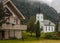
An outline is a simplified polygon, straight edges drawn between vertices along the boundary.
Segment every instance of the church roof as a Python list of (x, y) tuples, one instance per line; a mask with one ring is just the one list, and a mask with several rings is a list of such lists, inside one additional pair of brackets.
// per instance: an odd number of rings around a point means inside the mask
[(44, 25), (49, 26), (55, 26), (55, 24), (49, 20), (45, 20), (43, 21)]

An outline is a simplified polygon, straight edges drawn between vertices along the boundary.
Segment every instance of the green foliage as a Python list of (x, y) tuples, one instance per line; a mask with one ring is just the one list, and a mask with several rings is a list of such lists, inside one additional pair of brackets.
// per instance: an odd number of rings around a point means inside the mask
[(23, 26), (25, 20), (23, 19), (20, 20), (20, 21)]
[(3, 14), (4, 12), (3, 6), (1, 2), (0, 5), (0, 27), (4, 21), (4, 16), (6, 15)]
[(60, 13), (57, 18), (57, 21), (60, 22)]
[(45, 35), (45, 39), (53, 39), (57, 40), (60, 39), (60, 37), (56, 35), (58, 34), (55, 32), (53, 33), (46, 33)]
[(35, 18), (36, 17), (32, 16), (27, 24), (27, 31), (31, 33), (32, 36), (32, 32), (33, 33), (35, 29), (34, 28)]
[(43, 32), (41, 32), (41, 34), (40, 38), (43, 39), (45, 38), (45, 33)]
[(36, 24), (35, 29), (36, 34), (36, 38), (39, 39), (40, 35), (40, 31), (41, 33), (40, 29), (40, 25), (39, 20)]
[(4, 12), (3, 3), (1, 1), (0, 6), (0, 28), (4, 22), (5, 24), (5, 17), (8, 15), (4, 13), (7, 13), (5, 12)]
[(56, 32), (58, 32), (58, 24), (59, 22), (57, 20), (55, 28)]
[(59, 14), (56, 21), (56, 29), (55, 27), (56, 31), (58, 31), (58, 28), (60, 20), (60, 14)]
[(20, 1), (14, 0), (12, 0), (13, 2), (16, 6), (22, 13), (26, 18), (25, 22), (24, 20), (25, 24), (29, 21), (29, 20), (31, 16), (36, 16), (37, 13), (39, 13), (39, 5), (40, 7), (40, 12), (44, 14), (44, 18), (47, 19), (48, 19), (54, 22), (55, 23), (58, 13), (57, 12), (54, 8), (51, 7), (46, 4), (45, 4), (38, 2), (29, 2), (25, 1), (27, 2), (23, 1), (22, 2), (19, 0)]

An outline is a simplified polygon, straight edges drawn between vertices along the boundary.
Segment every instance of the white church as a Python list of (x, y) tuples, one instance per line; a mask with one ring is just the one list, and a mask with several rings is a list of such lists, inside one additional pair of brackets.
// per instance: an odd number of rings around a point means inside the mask
[(40, 28), (43, 30), (41, 31), (45, 33), (50, 32), (54, 32), (55, 30), (55, 24), (49, 20), (46, 19), (45, 21), (44, 17), (42, 13), (39, 14), (36, 14), (36, 21), (39, 21), (40, 23)]

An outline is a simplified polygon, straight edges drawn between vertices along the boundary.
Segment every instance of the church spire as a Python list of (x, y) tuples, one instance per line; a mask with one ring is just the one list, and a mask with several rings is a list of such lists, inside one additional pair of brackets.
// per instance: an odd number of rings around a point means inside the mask
[(40, 11), (40, 4), (38, 8), (38, 13), (42, 13)]

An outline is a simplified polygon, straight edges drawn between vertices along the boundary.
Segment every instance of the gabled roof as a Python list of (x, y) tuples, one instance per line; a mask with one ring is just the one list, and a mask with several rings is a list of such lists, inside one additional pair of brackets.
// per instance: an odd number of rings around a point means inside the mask
[(55, 24), (49, 20), (45, 20), (43, 21), (44, 25), (49, 26), (55, 26)]
[[(11, 0), (4, 0), (3, 4), (5, 8), (6, 7), (12, 14), (16, 14), (14, 15), (18, 16), (19, 20), (21, 18), (25, 19), (25, 18), (22, 14), (16, 7)], [(9, 7), (9, 5), (10, 5), (10, 6)]]

